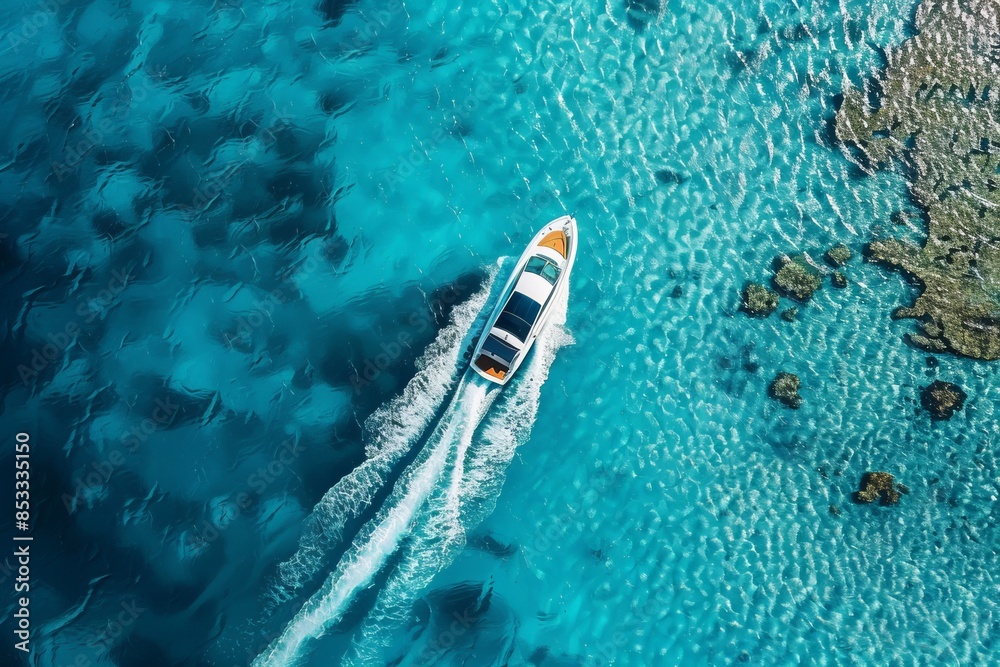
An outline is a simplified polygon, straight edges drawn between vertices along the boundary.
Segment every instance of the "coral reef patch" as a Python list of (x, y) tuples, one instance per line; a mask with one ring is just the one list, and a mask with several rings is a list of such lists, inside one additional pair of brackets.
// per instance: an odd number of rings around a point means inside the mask
[(826, 251), (824, 258), (827, 263), (834, 267), (840, 268), (853, 258), (853, 253), (845, 244), (839, 244)]
[(799, 393), (801, 386), (801, 382), (797, 375), (785, 372), (780, 372), (772, 382), (769, 388), (769, 395), (774, 399), (793, 409), (798, 409), (801, 405), (802, 399)]
[(774, 282), (781, 292), (787, 296), (802, 302), (808, 301), (822, 285), (822, 275), (818, 269), (811, 264), (805, 255), (797, 255), (792, 257), (784, 256), (780, 257), (776, 260), (777, 270), (774, 277)]
[(742, 309), (748, 314), (753, 317), (766, 317), (770, 315), (777, 309), (779, 302), (779, 297), (777, 293), (758, 283), (749, 283), (745, 288), (742, 295)]
[(898, 503), (901, 495), (910, 492), (905, 485), (897, 484), (893, 475), (886, 472), (868, 472), (863, 475), (860, 484), (860, 490), (854, 494), (855, 501), (859, 503), (872, 503), (879, 500), (883, 505), (892, 505)]
[(885, 54), (887, 67), (868, 87), (873, 94), (854, 88), (846, 90), (835, 120), (835, 132), (839, 142), (856, 148), (860, 166), (868, 172), (886, 168), (894, 159), (904, 166), (913, 200), (925, 213), (928, 233), (922, 245), (894, 238), (877, 239), (868, 246), (867, 259), (905, 272), (923, 288), (913, 306), (899, 308), (893, 316), (918, 320), (920, 329), (908, 335), (911, 342), (924, 349), (986, 360), (1000, 360), (1000, 124), (996, 108), (1000, 99), (1000, 4), (994, 0), (973, 0), (951, 3), (923, 1), (916, 12), (916, 35)]
[(961, 387), (952, 383), (938, 380), (923, 389), (921, 393), (921, 404), (931, 415), (935, 420), (946, 420), (951, 418), (955, 412), (963, 408), (967, 395)]

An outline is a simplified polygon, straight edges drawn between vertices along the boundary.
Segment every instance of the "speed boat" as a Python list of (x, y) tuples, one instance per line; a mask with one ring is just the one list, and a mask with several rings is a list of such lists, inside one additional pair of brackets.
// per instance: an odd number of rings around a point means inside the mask
[(569, 277), (576, 255), (578, 234), (576, 220), (570, 216), (563, 216), (547, 224), (533, 239), (518, 261), (510, 278), (506, 284), (496, 307), (488, 319), (473, 353), (471, 366), (473, 370), (488, 381), (504, 386), (524, 361), (536, 339), (547, 323), (553, 306), (559, 296), (568, 289)]

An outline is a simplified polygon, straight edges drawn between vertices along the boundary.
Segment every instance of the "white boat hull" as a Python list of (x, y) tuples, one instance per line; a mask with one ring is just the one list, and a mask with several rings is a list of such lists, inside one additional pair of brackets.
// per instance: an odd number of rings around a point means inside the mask
[(496, 306), (488, 319), (472, 355), (471, 367), (478, 375), (495, 384), (505, 385), (524, 362), (535, 341), (547, 324), (554, 304), (568, 288), (570, 274), (575, 261), (578, 237), (576, 221), (570, 216), (563, 216), (548, 223), (533, 239), (517, 262)]

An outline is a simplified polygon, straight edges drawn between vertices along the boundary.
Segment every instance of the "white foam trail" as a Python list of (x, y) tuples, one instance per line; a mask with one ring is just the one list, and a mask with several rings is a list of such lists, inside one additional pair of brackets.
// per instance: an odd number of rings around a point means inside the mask
[(306, 642), (316, 637), (341, 618), (358, 591), (367, 586), (410, 531), (415, 515), (437, 486), (448, 463), (459, 449), (465, 450), (497, 392), (489, 392), (485, 382), (475, 379), (461, 384), (446, 413), (423, 449), (419, 458), (401, 477), (389, 499), (374, 520), (366, 525), (320, 591), (313, 595), (270, 647), (253, 662), (255, 667), (272, 666), (283, 667), (294, 663)]
[[(537, 413), (540, 391), (558, 348), (570, 340), (564, 331), (566, 294), (561, 293), (549, 326), (536, 343), (532, 360), (507, 390), (497, 419), (490, 420), (483, 438), (475, 439), (476, 432), (499, 392), (469, 372), (416, 460), (400, 478), (387, 502), (372, 521), (365, 525), (321, 590), (311, 597), (278, 638), (254, 663), (254, 667), (294, 665), (305, 645), (343, 617), (357, 593), (368, 586), (409, 535), (407, 548), (363, 627), (361, 637), (379, 640), (385, 636), (386, 622), (404, 618), (411, 602), (465, 543), (466, 530), (491, 510), (516, 446), (527, 438)], [(364, 641), (355, 644), (355, 659), (360, 657)]]
[[(567, 296), (564, 292), (554, 305), (550, 323), (542, 337), (537, 341), (534, 356), (526, 372), (520, 379), (515, 392), (506, 396), (487, 421), (481, 438), (470, 455), (470, 463), (462, 489), (463, 519), (470, 528), (479, 523), (492, 511), (504, 481), (506, 470), (518, 447), (529, 439), (540, 405), (541, 391), (559, 349), (575, 342), (570, 332), (566, 328)], [(470, 502), (481, 500), (489, 505), (471, 514)]]
[(555, 305), (549, 325), (536, 343), (532, 359), (517, 380), (508, 389), (487, 421), (480, 437), (471, 439), (452, 469), (448, 487), (429, 499), (428, 506), (415, 523), (421, 528), (413, 537), (405, 553), (354, 640), (352, 650), (344, 662), (349, 665), (381, 664), (386, 658), (381, 653), (392, 639), (388, 630), (404, 624), (410, 616), (413, 603), (439, 571), (447, 567), (465, 544), (466, 532), (474, 528), (493, 510), (505, 478), (505, 473), (518, 446), (527, 440), (537, 415), (542, 387), (558, 350), (574, 341), (565, 327), (567, 297), (564, 293)]
[(317, 504), (307, 519), (296, 553), (279, 565), (277, 580), (267, 595), (268, 614), (278, 604), (288, 600), (325, 566), (328, 549), (340, 540), (347, 522), (357, 518), (370, 504), (375, 493), (385, 485), (387, 476), (399, 460), (419, 440), (459, 376), (458, 365), (465, 340), (485, 309), (496, 274), (493, 269), (482, 289), (467, 301), (454, 308), (449, 325), (442, 329), (417, 362), (417, 373), (404, 389), (402, 394), (376, 410), (365, 422), (366, 430), (374, 436), (366, 448), (367, 459), (335, 484)]

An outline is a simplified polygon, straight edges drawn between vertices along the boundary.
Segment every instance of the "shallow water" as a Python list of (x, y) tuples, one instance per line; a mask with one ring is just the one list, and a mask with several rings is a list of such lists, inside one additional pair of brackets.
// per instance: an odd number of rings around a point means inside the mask
[[(296, 646), (298, 664), (502, 665), (845, 664), (992, 664), (998, 661), (996, 365), (940, 356), (936, 367), (902, 340), (912, 324), (888, 317), (916, 293), (903, 279), (856, 258), (872, 234), (912, 234), (890, 223), (893, 212), (911, 209), (902, 170), (866, 175), (830, 139), (835, 96), (879, 67), (881, 52), (909, 36), (915, 2), (817, 2), (559, 2), (104, 2), (2, 8), (0, 166), (3, 430), (33, 432), (37, 506), (33, 598), (37, 635), (31, 664), (246, 665), (296, 635), (304, 608), (327, 633)], [(533, 367), (456, 439), (434, 439), (434, 429), (471, 417), (454, 399), (474, 318), (513, 256), (543, 223), (567, 211), (577, 216), (582, 239), (562, 329), (554, 326)], [(855, 250), (844, 291), (825, 286), (794, 322), (749, 319), (736, 311), (744, 281), (765, 279), (781, 252), (821, 251), (842, 240)], [(322, 597), (406, 494), (423, 469), (430, 484), (408, 523), (388, 532), (391, 544), (334, 609)], [(959, 382), (969, 394), (966, 408), (947, 423), (932, 423), (919, 406), (919, 388), (936, 378)], [(855, 506), (849, 499), (864, 471), (885, 469), (911, 489), (897, 507)], [(804, 407), (792, 412), (766, 398), (767, 383), (781, 369), (802, 377)]]

